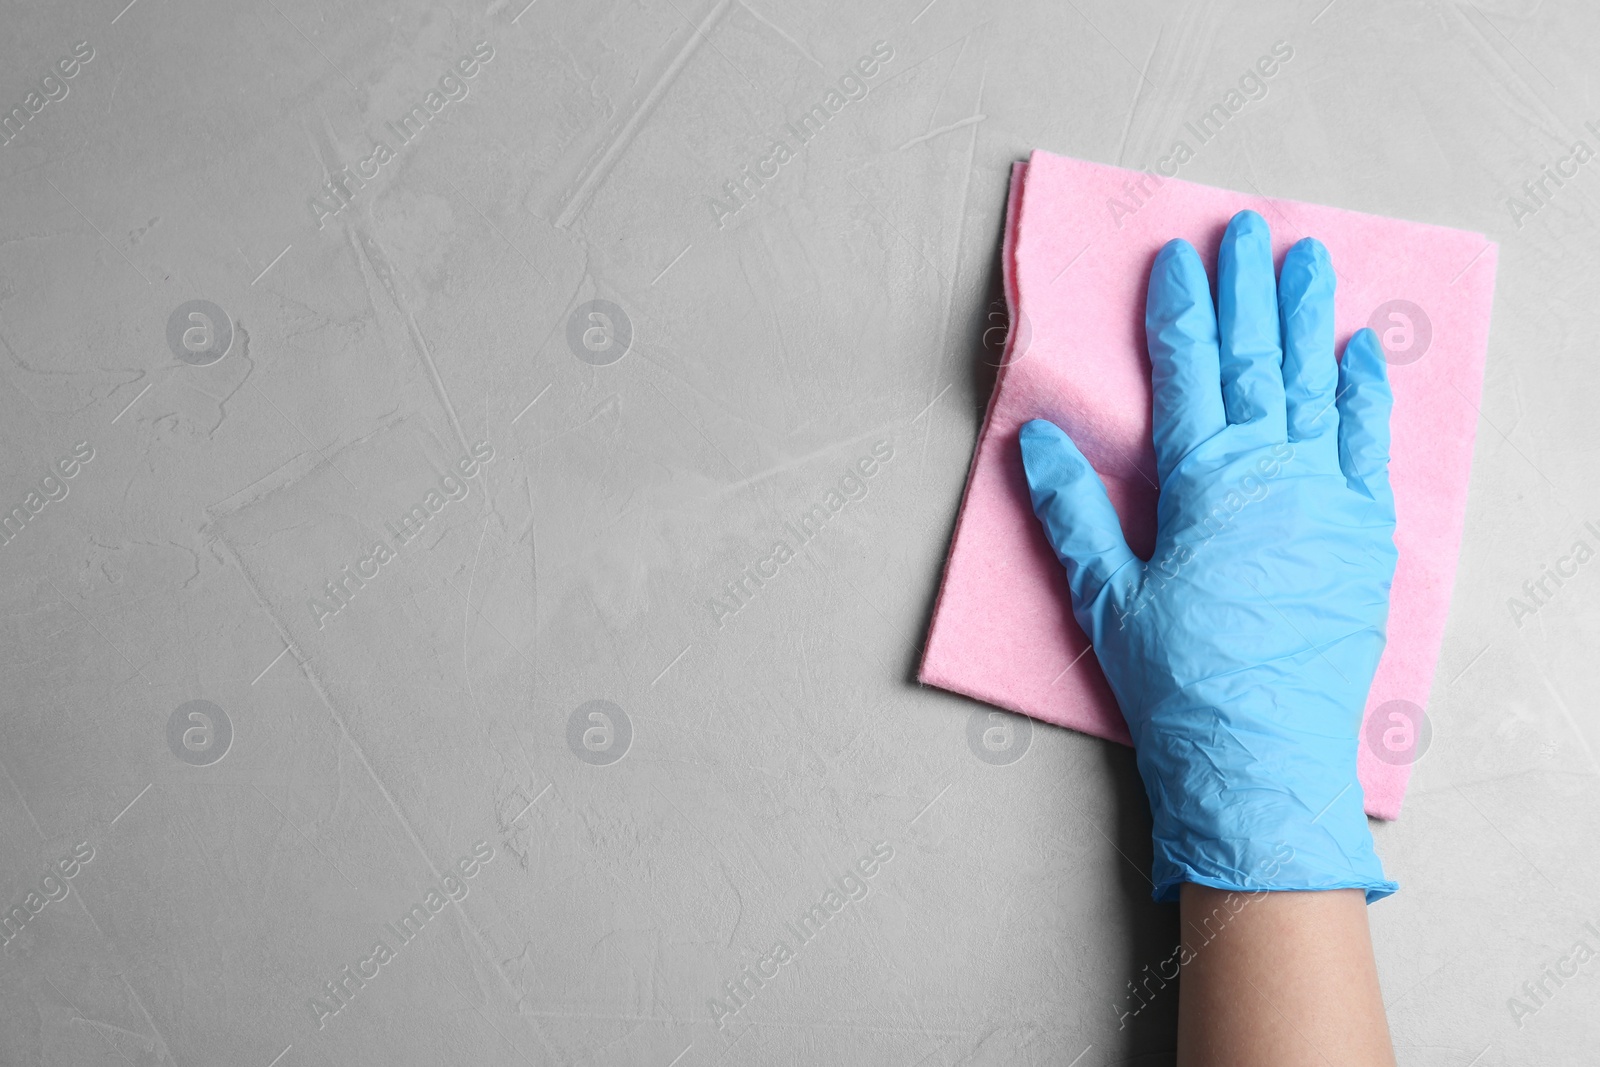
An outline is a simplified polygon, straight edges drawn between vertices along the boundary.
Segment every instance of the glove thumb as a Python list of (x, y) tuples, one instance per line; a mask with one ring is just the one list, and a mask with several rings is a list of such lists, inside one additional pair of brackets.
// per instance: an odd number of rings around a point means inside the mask
[(1018, 435), (1033, 508), (1049, 541), (1066, 570), (1076, 618), (1088, 634), (1094, 632), (1090, 619), (1099, 614), (1095, 603), (1110, 579), (1120, 568), (1139, 560), (1126, 543), (1119, 518), (1097, 473), (1065, 432), (1049, 421), (1036, 419), (1024, 424)]

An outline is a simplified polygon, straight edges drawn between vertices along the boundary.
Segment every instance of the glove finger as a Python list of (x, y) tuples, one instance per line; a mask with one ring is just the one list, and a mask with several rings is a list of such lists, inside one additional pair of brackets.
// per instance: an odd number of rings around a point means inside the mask
[(1025, 424), (1018, 433), (1033, 508), (1065, 570), (1076, 610), (1083, 613), (1093, 605), (1108, 581), (1121, 567), (1138, 560), (1125, 541), (1120, 522), (1100, 478), (1066, 433), (1049, 421), (1036, 419)]
[(1171, 471), (1186, 454), (1227, 426), (1220, 386), (1217, 320), (1205, 268), (1189, 242), (1174, 238), (1159, 251), (1151, 270), (1146, 309), (1146, 333), (1152, 371), (1153, 401), (1153, 436), (1160, 484), (1166, 485)]
[(1264, 218), (1249, 209), (1235, 215), (1226, 229), (1218, 253), (1218, 290), (1219, 352), (1222, 390), (1228, 423), (1249, 427), (1242, 434), (1251, 444), (1268, 444), (1286, 440), (1280, 327), (1270, 233)]
[(1338, 373), (1334, 336), (1334, 309), (1335, 275), (1326, 249), (1320, 241), (1308, 237), (1294, 244), (1283, 261), (1278, 291), (1283, 341), (1283, 375), (1288, 441), (1295, 442), (1333, 436), (1338, 422), (1334, 406)]
[(1340, 465), (1350, 487), (1382, 505), (1387, 515), (1393, 518), (1393, 502), (1388, 473), (1390, 437), (1390, 417), (1393, 400), (1386, 373), (1386, 362), (1377, 336), (1371, 329), (1363, 328), (1350, 338), (1339, 366), (1338, 420)]

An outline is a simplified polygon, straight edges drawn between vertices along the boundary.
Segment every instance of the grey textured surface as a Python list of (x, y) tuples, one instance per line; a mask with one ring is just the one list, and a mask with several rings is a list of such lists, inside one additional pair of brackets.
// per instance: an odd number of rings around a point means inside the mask
[[(1600, 522), (1595, 423), (1597, 162), (1527, 190), (1600, 123), (1592, 81), (1600, 13), (1584, 3), (1234, 3), (714, 2), (401, 4), (73, 0), (6, 8), (0, 103), (22, 108), (0, 147), (0, 503), (28, 513), (0, 550), (6, 628), (0, 747), (0, 907), (25, 909), (0, 954), (0, 1064), (640, 1064), (1104, 1065), (1171, 1061), (1175, 989), (1120, 1027), (1130, 980), (1171, 950), (1177, 917), (1147, 902), (1147, 815), (1129, 752), (1041, 725), (1019, 761), (983, 761), (966, 740), (976, 705), (911, 681), (985, 399), (1007, 165), (1033, 147), (1146, 168), (1276, 40), (1295, 58), (1181, 173), (1194, 180), (1479, 230), (1501, 241), (1500, 279), (1463, 559), (1431, 714), (1434, 730), (1401, 820), (1376, 832), (1401, 893), (1371, 910), (1393, 1030), (1406, 1067), (1588, 1064), (1600, 1059), (1600, 961), (1576, 964), (1575, 942), (1597, 949), (1600, 562), (1586, 562), (1526, 618), (1508, 604)], [(891, 453), (817, 537), (776, 558), (773, 543), (875, 446)], [(874, 51), (892, 53), (809, 141), (786, 129)], [(748, 967), (777, 972), (720, 1021), (707, 1005)], [(809, 941), (788, 930), (834, 887), (857, 894)], [(709, 603), (755, 564), (771, 575), (730, 615)], [(723, 186), (749, 167), (771, 177), (734, 209)], [(409, 142), (391, 125), (423, 106)], [(419, 902), (413, 938), (392, 929)]]

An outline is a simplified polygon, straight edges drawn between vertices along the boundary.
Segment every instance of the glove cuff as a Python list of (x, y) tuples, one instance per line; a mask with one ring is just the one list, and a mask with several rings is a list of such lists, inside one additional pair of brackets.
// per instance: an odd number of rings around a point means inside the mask
[[(1147, 737), (1137, 739), (1138, 761), (1152, 810), (1154, 900), (1173, 902), (1183, 881), (1240, 892), (1363, 889), (1368, 904), (1394, 893), (1399, 885), (1385, 877), (1365, 817), (1363, 792), (1356, 773), (1355, 740), (1350, 739), (1348, 758), (1331, 764), (1313, 763), (1306, 756), (1316, 748), (1267, 734), (1220, 728), (1213, 717), (1205, 738), (1186, 738), (1177, 731), (1146, 730)], [(1330, 750), (1325, 737), (1319, 750)]]

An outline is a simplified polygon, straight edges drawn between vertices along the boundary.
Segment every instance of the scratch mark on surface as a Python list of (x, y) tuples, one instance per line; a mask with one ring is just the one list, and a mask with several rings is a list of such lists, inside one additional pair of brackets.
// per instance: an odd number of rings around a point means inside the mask
[(731, 0), (719, 0), (669, 63), (659, 78), (608, 144), (568, 198), (565, 206), (555, 221), (557, 229), (569, 228), (599, 185), (609, 174), (616, 161), (637, 135), (645, 119), (686, 67), (704, 37), (704, 31), (714, 26), (731, 4)]
[[(308, 664), (303, 667), (309, 685), (391, 813), (421, 861), (436, 879), (442, 879), (442, 875), (417, 830), (351, 730), (345, 717), (336, 707), (318, 672)], [(263, 594), (257, 576), (248, 569), (225, 538), (219, 538), (216, 545), (232, 564), (255, 601), (287, 643), (292, 639), (277, 609)], [(496, 958), (478, 924), (464, 918), (463, 925), (470, 933), (483, 959), (492, 961)], [(509, 976), (496, 965), (493, 969), (506, 989), (515, 997), (517, 991)], [(553, 1059), (557, 1052), (542, 1029), (535, 1028), (534, 1033)], [(454, 588), (447, 580), (446, 586)]]
[(948, 125), (930, 131), (922, 135), (915, 137), (901, 145), (899, 150), (903, 150), (919, 143), (929, 140), (946, 133), (984, 121), (988, 117), (983, 114), (977, 114)]
[[(290, 827), (340, 875), (352, 889), (360, 892), (359, 888), (344, 873), (339, 867), (298, 825), (293, 822), (281, 808), (257, 786), (252, 783), (251, 788), (261, 795), (282, 819), (285, 825)], [(198, 837), (195, 846), (199, 847)]]
[(1479, 405), (1474, 403), (1451, 381), (1450, 386), (1462, 399), (1466, 403), (1474, 409), (1482, 420), (1492, 428), (1528, 465), (1543, 480), (1559, 495), (1559, 489), (1505, 433), (1487, 415)]
[(27, 798), (21, 790), (4, 761), (0, 761), (0, 770), (4, 771), (7, 779), (16, 794), (18, 801), (40, 839), (47, 840), (47, 836), (43, 831), (27, 802)]
[(1530, 58), (1516, 46), (1495, 24), (1482, 9), (1470, 0), (1465, 0), (1466, 6), (1472, 9), (1494, 32), (1503, 42), (1519, 56), (1553, 89), (1559, 89)]
[(1150, 84), (1147, 75), (1159, 48), (1165, 25), (1163, 22), (1158, 28), (1157, 34), (1141, 73), (1141, 82), (1137, 87), (1124, 124), (1117, 155), (1118, 165), (1124, 165), (1127, 142), (1144, 93), (1145, 85)]
[(368, 235), (351, 232), (350, 236), (359, 257), (367, 266), (399, 314), (404, 318), (411, 340), (435, 393), (456, 435), (463, 452), (470, 452), (468, 441), (444, 384), (429, 346), (415, 318), (398, 291), (391, 276), (393, 272), (381, 247)]
[(76, 205), (62, 193), (58, 187), (46, 176), (45, 181), (101, 238), (112, 249), (135, 271), (148, 286), (151, 282), (116, 245), (112, 243)]
[(961, 37), (957, 43), (958, 47), (957, 54), (944, 78), (939, 81), (938, 90), (934, 97), (928, 113), (928, 123), (924, 130), (931, 129), (951, 83), (955, 80), (961, 69), (961, 65), (971, 41), (972, 32)]
[[(158, 1043), (163, 1059), (175, 1059), (171, 1054), (170, 1045), (165, 1036), (153, 1019), (138, 992), (124, 974), (117, 975), (122, 981), (156, 1039), (154, 1043)], [(99, 932), (99, 924), (90, 916), (91, 921)]]
[(741, 480), (748, 480), (745, 474), (705, 432), (695, 421), (691, 419), (663, 392), (652, 382), (646, 382), (653, 390), (667, 402), (673, 409), (728, 465)]
[(497, 1027), (493, 1023), (478, 1005), (473, 1002), (447, 975), (441, 975), (462, 997), (462, 998), (507, 1045), (519, 1056), (532, 1065), (532, 1061)]
[(446, 175), (444, 180), (462, 201), (467, 203), (494, 232), (526, 262), (542, 280), (549, 284), (550, 280), (525, 253), (506, 236), (471, 199), (466, 196)]
[(78, 1015), (75, 1020), (91, 1027), (104, 1043), (133, 1067), (132, 1061), (104, 1034), (102, 1027), (107, 1027), (122, 1033), (126, 1033), (143, 1041), (143, 1036), (113, 1025), (89, 1019), (83, 1013), (47, 975), (41, 975), (47, 983), (72, 1009)]
[(618, 405), (618, 397), (613, 393), (594, 408), (591, 414), (582, 421), (567, 427), (538, 442), (536, 446), (524, 454), (524, 458), (537, 456), (539, 452), (554, 443), (615, 412)]
[(480, 537), (476, 548), (473, 562), (469, 575), (469, 581), (465, 597), (467, 611), (463, 613), (462, 659), (463, 678), (470, 695), (476, 700), (476, 696), (471, 687), (470, 662), (468, 656), (470, 645), (471, 610), (472, 605), (471, 596), (475, 581), (475, 576), (481, 557), (481, 551), (490, 517), (485, 516), (480, 531)]
[(846, 175), (845, 180), (856, 192), (863, 202), (879, 215), (895, 234), (901, 238), (935, 273), (948, 287), (951, 283), (915, 242), (911, 241), (894, 223), (884, 211), (880, 208)]
[[(924, 433), (919, 458), (918, 472), (920, 476), (925, 470), (925, 463), (931, 444), (931, 434), (932, 424), (934, 420), (931, 414), (928, 414), (927, 420), (924, 424)], [(923, 413), (930, 413), (937, 400), (937, 398), (925, 408)], [(923, 417), (920, 413), (918, 418)], [(943, 392), (938, 395), (942, 396)]]
[(249, 381), (250, 386), (284, 419), (329, 466), (355, 490), (359, 493), (360, 489), (332, 460), (323, 449), (319, 448), (282, 410), (275, 402), (252, 381)]
[(758, 21), (765, 25), (793, 47), (803, 56), (820, 69), (825, 69), (819, 60), (797, 40), (775, 23), (754, 9), (744, 0), (740, 0), (740, 6)]
[(1458, 786), (1451, 786), (1483, 820), (1485, 824), (1495, 831), (1517, 855), (1555, 890), (1559, 893), (1560, 889), (1538, 866), (1534, 864), (1496, 824), (1490, 821), (1479, 806)]
[[(973, 131), (969, 142), (955, 235), (955, 262), (951, 278), (939, 277), (944, 284), (941, 296), (942, 306), (936, 350), (944, 351), (948, 344), (956, 314), (956, 293), (961, 276), (964, 259), (961, 253), (965, 239), (971, 199), (979, 132), (976, 123), (972, 123)], [(943, 391), (916, 418), (927, 415), (917, 469), (919, 479), (925, 479), (932, 435), (932, 408), (943, 395)], [(980, 74), (973, 114), (983, 116), (988, 70), (988, 51), (986, 47), (980, 50)], [(952, 66), (952, 78), (965, 56), (972, 33), (962, 38), (957, 56)], [(934, 367), (933, 384), (946, 374), (946, 368)]]
[(325, 60), (332, 69), (337, 73), (360, 95), (361, 90), (321, 49), (282, 12), (272, 0), (267, 0), (268, 4), (289, 24), (302, 39)]
[(733, 879), (727, 875), (730, 867), (721, 848), (695, 824), (683, 810), (655, 784), (651, 782), (651, 786), (694, 833), (702, 839), (714, 852), (727, 880), (728, 884), (738, 903), (738, 912), (733, 921), (727, 944), (731, 946), (733, 937), (742, 921), (744, 907), (743, 896)]
[(72, 604), (49, 577), (45, 575), (45, 580), (63, 601), (76, 613), (120, 655), (132, 666), (137, 674), (146, 681), (147, 685), (154, 685), (137, 665), (99, 629), (89, 617), (82, 612), (76, 605)]
[(1600, 772), (1600, 762), (1590, 745), (1586, 736), (1579, 727), (1566, 701), (1557, 689), (1549, 683), (1548, 677), (1541, 677), (1544, 684), (1573, 734), (1577, 739), (1590, 765)]
[[(481, 608), (474, 608), (469, 602), (465, 604), (466, 610), (475, 613), (479, 619), (505, 641), (508, 647), (516, 654), (533, 670), (535, 678), (543, 681), (538, 667), (526, 655), (504, 632), (482, 613)], [(464, 595), (447, 576), (442, 584), (447, 588), (465, 600)], [(530, 770), (533, 765), (530, 760)]]
[(470, 446), (437, 367), (430, 348), (417, 323), (413, 314), (407, 310), (406, 318), (418, 350), (435, 390), (457, 436), (463, 452), (470, 452)]
[(1143, 72), (1131, 62), (1127, 56), (1078, 6), (1073, 0), (1068, 0), (1068, 4), (1079, 16), (1087, 24), (1121, 57), (1126, 65), (1140, 75), (1142, 80), (1148, 81)]

